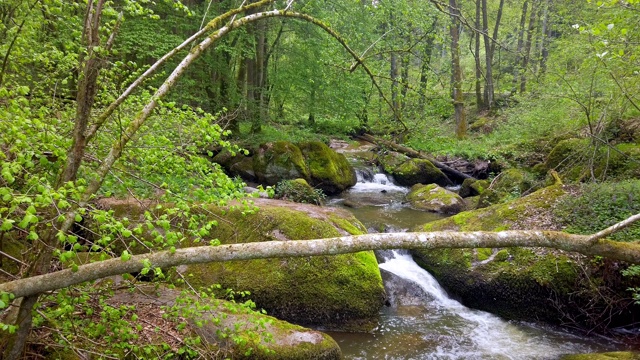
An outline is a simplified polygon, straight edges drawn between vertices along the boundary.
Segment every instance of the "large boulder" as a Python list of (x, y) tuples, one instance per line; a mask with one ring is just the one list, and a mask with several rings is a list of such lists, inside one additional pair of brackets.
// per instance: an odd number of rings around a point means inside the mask
[(405, 186), (412, 186), (416, 184), (436, 184), (442, 186), (454, 185), (448, 177), (428, 160), (422, 159), (410, 159), (397, 166), (391, 173), (399, 184)]
[(355, 171), (344, 155), (336, 152), (323, 143), (318, 141), (298, 143), (297, 145), (301, 150), (309, 171), (311, 185), (322, 190), (328, 195), (338, 194), (346, 189), (355, 185), (357, 180)]
[(395, 168), (399, 166), (410, 159), (409, 157), (403, 154), (396, 152), (390, 151), (385, 153), (378, 156), (378, 163), (382, 168), (385, 172), (390, 174), (394, 172)]
[[(626, 288), (636, 286), (623, 279), (619, 272), (621, 264), (601, 259), (595, 262), (586, 257), (561, 251), (533, 248), (505, 248), (501, 249), (453, 249), (417, 250), (412, 252), (417, 262), (433, 274), (448, 291), (468, 306), (488, 311), (509, 319), (538, 320), (602, 331), (603, 324), (614, 326), (638, 321), (637, 311), (627, 299), (629, 295)], [(527, 196), (504, 203), (477, 210), (462, 212), (449, 218), (429, 223), (412, 230), (415, 231), (473, 231), (532, 230), (538, 229), (559, 230), (563, 226), (554, 214), (555, 209), (574, 188), (558, 184), (537, 191)]]
[[(336, 342), (327, 334), (288, 323), (252, 310), (245, 305), (209, 297), (196, 298), (192, 295), (184, 295), (178, 290), (159, 286), (138, 284), (134, 291), (120, 290), (102, 302), (91, 302), (82, 309), (92, 308), (94, 314), (104, 313), (103, 306), (110, 306), (116, 309), (129, 308), (127, 315), (117, 319), (121, 322), (130, 321), (129, 328), (134, 330), (137, 336), (126, 338), (130, 349), (120, 349), (98, 339), (90, 344), (74, 344), (73, 351), (66, 349), (54, 350), (48, 358), (83, 359), (82, 355), (101, 354), (124, 358), (127, 352), (129, 356), (144, 355), (144, 348), (154, 342), (158, 344), (153, 357), (161, 358), (177, 355), (182, 341), (191, 338), (191, 346), (181, 350), (197, 351), (197, 355), (203, 358), (212, 359), (304, 360), (308, 359), (329, 360), (338, 360), (342, 358), (340, 349)], [(91, 336), (96, 336), (96, 330), (83, 334), (84, 329), (76, 329), (77, 338), (91, 340)]]
[(449, 214), (457, 214), (465, 208), (465, 201), (457, 194), (441, 187), (435, 184), (426, 185), (418, 184), (412, 187), (411, 190), (407, 196), (407, 198), (413, 208), (425, 211)]
[[(278, 318), (300, 324), (320, 326), (325, 328), (369, 330), (376, 325), (380, 307), (384, 304), (385, 294), (380, 274), (373, 251), (344, 255), (226, 262), (183, 267), (179, 269), (194, 287), (207, 287), (216, 284), (239, 291), (249, 291), (251, 299), (269, 314)], [(244, 215), (241, 210), (211, 208), (213, 212), (224, 219), (216, 229), (215, 235), (223, 244), (228, 243), (280, 240), (302, 240), (361, 234), (366, 232), (364, 226), (350, 214), (339, 209), (265, 199), (254, 199), (260, 209), (255, 213)]]
[(255, 175), (260, 182), (269, 185), (275, 185), (282, 180), (301, 178), (306, 180), (310, 179), (310, 174), (306, 164), (302, 153), (299, 148), (290, 142), (282, 141), (261, 144), (253, 159), (253, 167)]

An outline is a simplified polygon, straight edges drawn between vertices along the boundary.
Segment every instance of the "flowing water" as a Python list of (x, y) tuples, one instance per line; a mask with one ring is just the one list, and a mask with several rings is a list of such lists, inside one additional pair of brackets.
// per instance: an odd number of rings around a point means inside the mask
[[(557, 359), (565, 354), (611, 351), (623, 346), (606, 339), (582, 337), (535, 324), (507, 321), (486, 312), (470, 309), (448, 296), (433, 277), (414, 262), (408, 253), (397, 251), (378, 252), (378, 257), (386, 259), (380, 265), (391, 305), (381, 310), (381, 319), (378, 327), (370, 333), (352, 333), (328, 332), (339, 344), (346, 359)], [(334, 206), (346, 206), (371, 232), (403, 231), (442, 217), (438, 215), (412, 210), (404, 202), (408, 189), (396, 185), (385, 175), (359, 169), (357, 186), (329, 202)]]

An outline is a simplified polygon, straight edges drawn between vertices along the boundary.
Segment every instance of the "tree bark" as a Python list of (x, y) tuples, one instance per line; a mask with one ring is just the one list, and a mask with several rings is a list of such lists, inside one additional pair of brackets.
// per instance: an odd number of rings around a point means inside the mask
[(515, 60), (513, 66), (513, 82), (512, 93), (516, 93), (520, 75), (521, 71), (520, 65), (521, 63), (523, 46), (524, 42), (524, 34), (526, 23), (528, 7), (529, 0), (525, 0), (523, 4), (520, 22)]
[(526, 77), (527, 70), (529, 63), (531, 51), (533, 34), (534, 34), (537, 21), (536, 16), (540, 12), (535, 9), (537, 2), (534, 0), (531, 4), (530, 14), (528, 27), (527, 31), (527, 35), (523, 57), (522, 62), (522, 69), (520, 75), (520, 93), (524, 93), (526, 90), (527, 75)]
[(462, 69), (460, 65), (459, 32), (459, 21), (460, 11), (458, 7), (457, 0), (449, 0), (449, 11), (451, 15), (450, 33), (451, 39), (452, 76), (452, 98), (454, 107), (456, 127), (455, 133), (457, 138), (460, 139), (466, 137), (467, 125), (462, 88)]
[[(429, 66), (431, 62), (431, 59), (433, 51), (435, 36), (431, 34), (427, 36), (424, 46), (423, 54), (421, 61), (420, 80), (419, 95), (420, 93), (419, 112), (423, 114), (426, 100), (426, 95), (427, 91)], [(435, 30), (437, 22), (438, 21), (434, 20), (430, 30), (428, 31), (432, 34)]]
[(481, 0), (476, 0), (475, 19), (475, 23), (474, 25), (476, 29), (474, 32), (475, 54), (474, 52), (475, 68), (475, 85), (476, 105), (478, 111), (484, 110), (485, 107), (484, 102), (482, 90), (482, 70), (480, 58), (480, 34), (478, 30), (481, 26), (480, 22), (481, 6)]
[(132, 256), (129, 260), (124, 261), (119, 258), (82, 265), (75, 271), (68, 269), (0, 284), (0, 291), (14, 294), (16, 298), (33, 296), (45, 292), (59, 289), (89, 281), (126, 273), (138, 272), (145, 267), (145, 262), (150, 262), (153, 267), (167, 268), (175, 266), (227, 261), (345, 254), (371, 250), (394, 249), (479, 248), (526, 247), (543, 247), (600, 256), (631, 263), (640, 263), (640, 244), (634, 243), (604, 240), (603, 237), (628, 226), (640, 219), (640, 213), (622, 222), (593, 235), (577, 235), (554, 231), (543, 231), (533, 230), (490, 232), (453, 232), (379, 233), (323, 239), (291, 241), (276, 241), (194, 247)]
[(550, 35), (549, 12), (552, 5), (552, 0), (546, 0), (545, 3), (543, 19), (541, 34), (542, 39), (541, 40), (540, 56), (539, 73), (540, 76), (544, 76), (546, 72), (546, 64), (548, 56), (548, 50)]
[(490, 110), (493, 106), (495, 93), (493, 81), (493, 69), (492, 64), (494, 47), (497, 40), (498, 29), (502, 11), (502, 5), (505, 0), (501, 0), (501, 4), (498, 13), (498, 15), (494, 29), (494, 35), (493, 39), (489, 39), (487, 0), (476, 0), (481, 1), (483, 32), (483, 37), (485, 48), (485, 93), (485, 107)]

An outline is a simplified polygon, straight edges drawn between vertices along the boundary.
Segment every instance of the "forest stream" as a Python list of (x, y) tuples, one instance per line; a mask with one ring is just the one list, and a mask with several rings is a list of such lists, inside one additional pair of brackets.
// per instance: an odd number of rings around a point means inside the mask
[[(381, 251), (376, 254), (381, 262), (380, 266), (389, 298), (389, 305), (381, 310), (379, 326), (370, 333), (356, 333), (328, 332), (341, 347), (345, 359), (557, 359), (566, 354), (612, 351), (625, 347), (609, 339), (585, 337), (538, 324), (504, 320), (487, 312), (467, 308), (455, 299), (450, 298), (446, 292), (428, 272), (418, 266), (406, 251)], [(330, 200), (328, 205), (344, 207), (353, 213), (372, 232), (406, 231), (416, 225), (439, 219), (443, 215), (413, 210), (403, 203), (408, 189), (394, 184), (392, 180), (384, 174), (359, 168), (357, 185), (339, 196)]]

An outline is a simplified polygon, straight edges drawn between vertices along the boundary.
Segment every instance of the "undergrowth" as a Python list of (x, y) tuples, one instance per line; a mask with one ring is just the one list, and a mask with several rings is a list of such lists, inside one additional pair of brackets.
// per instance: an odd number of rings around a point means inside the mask
[[(584, 234), (591, 234), (606, 228), (629, 217), (634, 214), (640, 213), (640, 180), (627, 180), (620, 182), (592, 183), (581, 185), (580, 195), (573, 197), (566, 196), (559, 204), (554, 211), (559, 220), (567, 226), (566, 231), (571, 233)], [(640, 239), (640, 224), (635, 224), (626, 229), (610, 235), (611, 239), (619, 241), (630, 241)]]

